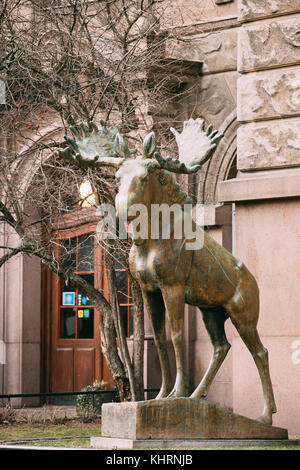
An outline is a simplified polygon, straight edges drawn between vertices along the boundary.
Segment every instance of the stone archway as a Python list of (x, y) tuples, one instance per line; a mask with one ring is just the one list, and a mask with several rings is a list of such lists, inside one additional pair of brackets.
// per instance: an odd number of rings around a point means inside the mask
[(236, 136), (238, 123), (236, 117), (236, 110), (234, 110), (226, 119), (219, 129), (224, 135), (223, 139), (219, 143), (215, 152), (211, 160), (206, 163), (198, 174), (197, 191), (197, 202), (207, 205), (218, 203), (217, 196), (217, 186), (219, 182), (230, 178), (236, 175), (232, 171), (232, 166), (236, 158)]

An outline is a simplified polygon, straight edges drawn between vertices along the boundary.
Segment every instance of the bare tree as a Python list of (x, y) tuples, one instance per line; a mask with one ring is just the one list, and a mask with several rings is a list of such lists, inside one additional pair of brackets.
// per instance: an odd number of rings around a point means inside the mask
[(62, 243), (52, 230), (56, 223), (64, 224), (65, 218), (74, 213), (82, 221), (93, 209), (79, 209), (84, 203), (78, 197), (80, 185), (87, 180), (96, 196), (90, 204), (95, 206), (100, 202), (114, 202), (116, 191), (113, 171), (81, 169), (58, 158), (54, 151), (65, 146), (62, 134), (69, 134), (70, 125), (75, 130), (80, 121), (111, 120), (138, 149), (144, 135), (154, 127), (151, 112), (154, 102), (165, 108), (184, 91), (180, 89), (182, 69), (171, 68), (163, 56), (166, 34), (163, 30), (165, 0), (9, 0), (5, 0), (0, 7), (0, 78), (6, 83), (6, 104), (0, 106), (0, 201), (1, 251), (0, 266), (19, 253), (37, 257), (71, 287), (80, 287), (103, 314), (101, 329), (102, 349), (122, 400), (143, 399), (143, 353), (144, 341), (142, 297), (137, 283), (131, 279), (134, 302), (134, 345), (132, 358), (128, 351), (125, 332), (120, 317), (114, 263), (117, 257), (128, 270), (127, 255), (131, 242), (116, 239), (105, 245), (105, 258), (110, 298), (109, 303), (104, 295), (66, 265), (64, 257), (57, 258), (56, 247)]

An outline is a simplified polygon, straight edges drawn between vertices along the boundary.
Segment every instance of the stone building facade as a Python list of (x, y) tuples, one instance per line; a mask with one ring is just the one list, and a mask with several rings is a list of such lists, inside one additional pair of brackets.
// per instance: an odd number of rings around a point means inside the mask
[[(225, 135), (211, 161), (206, 164), (196, 178), (189, 177), (186, 186), (199, 203), (205, 204), (205, 225), (209, 233), (244, 262), (257, 279), (260, 290), (260, 316), (258, 328), (263, 343), (269, 352), (271, 374), (278, 411), (274, 418), (274, 424), (288, 429), (290, 436), (300, 436), (300, 324), (298, 312), (300, 273), (300, 232), (298, 219), (300, 206), (300, 0), (205, 0), (201, 1), (177, 0), (170, 3), (170, 12), (174, 11), (170, 27), (180, 39), (166, 39), (166, 57), (198, 65), (202, 72), (191, 77), (191, 82), (186, 84), (194, 89), (190, 98), (180, 104), (182, 113), (186, 118), (201, 116)], [(0, 307), (0, 337), (6, 344), (6, 363), (1, 365), (0, 388), (1, 393), (33, 393), (41, 390), (41, 353), (43, 349), (41, 303), (41, 271), (38, 261), (16, 258), (0, 270), (0, 288), (3, 292)], [(251, 356), (232, 325), (227, 321), (226, 332), (232, 347), (213, 383), (208, 399), (251, 418), (259, 416), (263, 402), (259, 377)], [(186, 359), (192, 387), (198, 384), (209, 363), (212, 351), (211, 344), (198, 311), (186, 306)], [(146, 324), (145, 371), (145, 386), (153, 387), (159, 384), (159, 368), (150, 327)], [(182, 16), (176, 17), (177, 3), (181, 6)], [(7, 294), (13, 290), (14, 297)]]

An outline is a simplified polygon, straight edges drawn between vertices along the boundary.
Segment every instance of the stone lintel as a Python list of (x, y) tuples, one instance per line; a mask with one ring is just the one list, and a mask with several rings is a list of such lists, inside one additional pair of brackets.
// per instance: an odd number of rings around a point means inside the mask
[(262, 174), (255, 173), (246, 175), (246, 174), (242, 177), (222, 182), (218, 184), (218, 202), (232, 202), (284, 198), (295, 197), (300, 196), (300, 169), (290, 170), (267, 171)]
[(171, 399), (153, 400), (137, 402), (103, 404), (102, 409), (102, 437), (118, 438), (139, 440), (150, 439), (239, 439), (288, 439), (287, 430), (267, 425), (246, 417), (237, 414), (205, 400), (188, 398), (175, 398)]
[(236, 50), (237, 42), (237, 30), (235, 27), (234, 29), (214, 31), (207, 33), (203, 33), (187, 37), (182, 37), (183, 41), (179, 41), (176, 39), (166, 39), (165, 52), (166, 56), (178, 60), (183, 59), (198, 62), (204, 62), (202, 73), (212, 73), (227, 71), (235, 71), (237, 67), (237, 54)]
[(221, 30), (230, 30), (236, 28), (240, 26), (240, 24), (237, 20), (236, 15), (231, 16), (224, 18), (220, 18), (209, 21), (204, 21), (186, 24), (174, 27), (170, 27), (171, 34), (175, 36), (191, 36), (199, 34), (215, 32)]

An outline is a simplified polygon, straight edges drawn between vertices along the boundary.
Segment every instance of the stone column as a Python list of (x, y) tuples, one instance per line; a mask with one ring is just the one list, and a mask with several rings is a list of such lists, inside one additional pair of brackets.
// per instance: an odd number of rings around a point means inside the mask
[[(5, 330), (5, 317), (4, 300), (5, 278), (5, 267), (3, 266), (0, 270), (0, 329), (0, 394), (5, 394), (4, 383), (4, 378), (6, 358)], [(4, 237), (5, 239), (4, 226), (0, 234), (0, 245), (4, 247)], [(4, 256), (4, 250), (0, 248), (0, 257)]]
[[(262, 341), (269, 351), (271, 374), (278, 411), (274, 418), (274, 425), (283, 425), (288, 428), (291, 436), (300, 434), (300, 413), (298, 405), (300, 397), (300, 384), (298, 379), (300, 371), (300, 361), (296, 360), (300, 341), (299, 302), (300, 267), (299, 262), (300, 247), (299, 228), (300, 194), (300, 25), (300, 6), (297, 0), (262, 1), (258, 0), (239, 0), (239, 19), (241, 23), (238, 39), (238, 60), (237, 113), (239, 124), (237, 139), (237, 161), (239, 178), (219, 184), (219, 201), (236, 203), (236, 255), (242, 259), (257, 279), (260, 289), (260, 316), (258, 328)], [(234, 411), (254, 418), (259, 414), (262, 403), (262, 394), (256, 369), (248, 352), (239, 337), (235, 335), (233, 342), (233, 378), (234, 386), (233, 399)]]
[[(0, 338), (5, 345), (5, 363), (0, 366), (1, 377), (0, 381), (1, 387), (1, 394), (40, 393), (40, 380), (41, 366), (40, 362), (41, 322), (41, 313), (40, 304), (41, 286), (40, 263), (38, 259), (25, 256), (17, 255), (4, 265), (0, 271), (0, 296), (1, 300), (0, 309)], [(16, 236), (7, 229), (6, 233), (1, 235), (4, 240), (3, 245), (16, 246), (20, 243)], [(12, 399), (12, 405), (17, 406), (25, 404), (29, 406), (38, 404), (40, 399), (34, 398), (20, 399)]]

